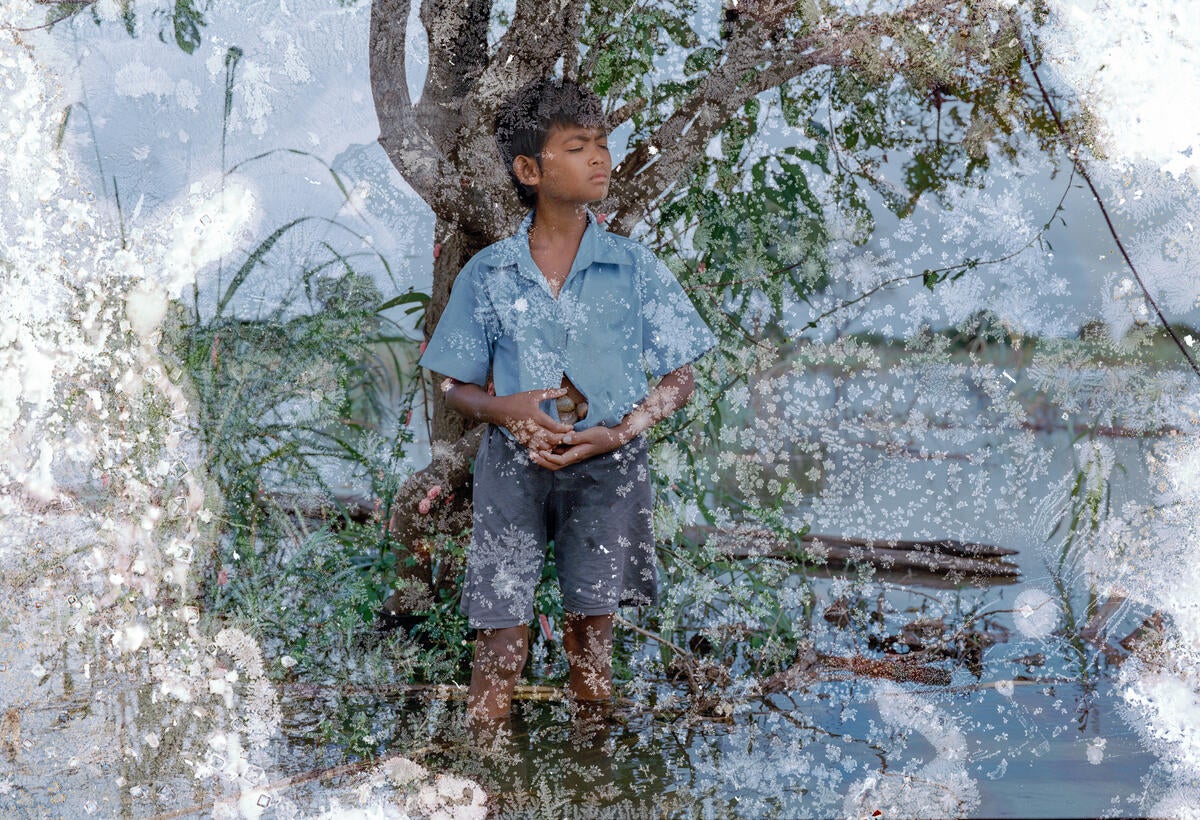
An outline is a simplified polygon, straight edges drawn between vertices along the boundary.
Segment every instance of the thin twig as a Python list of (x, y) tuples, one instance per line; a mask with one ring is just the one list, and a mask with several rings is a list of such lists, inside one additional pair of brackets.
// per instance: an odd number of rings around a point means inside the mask
[(615, 622), (674, 651), (684, 661), (684, 666), (693, 695), (699, 697), (702, 692), (702, 686), (696, 678), (694, 669), (695, 659), (691, 652), (684, 649), (663, 636), (640, 627), (618, 615), (615, 618)]

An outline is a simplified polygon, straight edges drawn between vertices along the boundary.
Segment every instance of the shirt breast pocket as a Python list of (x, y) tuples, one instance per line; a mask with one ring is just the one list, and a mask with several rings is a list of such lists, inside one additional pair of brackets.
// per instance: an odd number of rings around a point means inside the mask
[(640, 306), (627, 294), (618, 289), (608, 289), (593, 295), (581, 312), (582, 322), (588, 332), (597, 336), (597, 342), (607, 345), (635, 334), (641, 328), (641, 315)]
[(498, 322), (500, 333), (519, 344), (531, 342), (531, 334), (536, 336), (540, 326), (544, 326), (547, 319), (545, 305), (541, 299), (510, 281), (496, 282), (491, 286), (491, 298)]

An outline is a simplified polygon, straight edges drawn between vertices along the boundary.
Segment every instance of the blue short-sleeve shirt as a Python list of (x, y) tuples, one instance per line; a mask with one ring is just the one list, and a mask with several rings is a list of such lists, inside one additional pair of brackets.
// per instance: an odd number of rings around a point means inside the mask
[[(648, 394), (648, 373), (658, 378), (697, 359), (715, 345), (717, 341), (668, 268), (650, 250), (634, 240), (608, 232), (588, 210), (586, 228), (573, 264), (556, 300), (530, 253), (528, 233), (534, 216), (530, 210), (514, 235), (491, 245), (472, 257), (459, 273), (445, 309), (419, 363), (427, 369), (461, 381), (485, 386), (490, 371), (497, 395), (560, 387), (564, 373), (588, 401), (588, 415), (573, 426), (579, 431), (597, 425), (614, 426)], [(542, 405), (552, 417), (558, 417), (552, 399)]]

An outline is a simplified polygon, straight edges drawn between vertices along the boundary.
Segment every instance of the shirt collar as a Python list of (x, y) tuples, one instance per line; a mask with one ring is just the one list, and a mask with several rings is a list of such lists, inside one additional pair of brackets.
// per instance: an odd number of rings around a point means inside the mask
[[(605, 226), (599, 221), (591, 210), (587, 208), (587, 225), (583, 234), (570, 274), (584, 269), (596, 262), (619, 263), (625, 259), (625, 255), (621, 253), (617, 245), (609, 235)], [(528, 275), (539, 279), (544, 278), (532, 258), (529, 246), (529, 232), (534, 216), (534, 209), (526, 213), (513, 237), (518, 247), (518, 268)]]

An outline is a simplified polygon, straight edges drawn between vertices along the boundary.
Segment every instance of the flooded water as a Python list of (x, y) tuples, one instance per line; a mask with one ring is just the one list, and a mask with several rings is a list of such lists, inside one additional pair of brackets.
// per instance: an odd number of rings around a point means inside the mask
[[(432, 772), (455, 775), (479, 784), (501, 816), (764, 816), (897, 815), (1096, 816), (1137, 813), (1160, 773), (1123, 716), (1115, 669), (1064, 620), (1064, 607), (1086, 604), (1086, 578), (1075, 576), (1066, 598), (1056, 598), (1045, 503), (1075, 474), (1072, 433), (1062, 430), (1037, 434), (1035, 448), (1051, 456), (1036, 484), (985, 520), (969, 504), (943, 532), (956, 538), (1016, 548), (1021, 572), (1016, 582), (949, 589), (945, 581), (883, 574), (865, 577), (810, 570), (819, 614), (856, 583), (854, 593), (881, 606), (886, 633), (921, 616), (958, 610), (991, 611), (984, 630), (995, 639), (972, 663), (961, 657), (939, 664), (951, 672), (947, 686), (893, 683), (864, 675), (816, 674), (777, 694), (761, 695), (749, 687), (727, 693), (731, 711), (723, 719), (689, 717), (685, 689), (665, 679), (651, 652), (628, 658), (614, 718), (591, 730), (560, 702), (520, 701), (507, 739), (487, 746), (462, 729), (462, 701), (421, 694), (343, 692), (339, 714), (352, 714), (371, 729), (367, 746), (351, 750), (336, 741), (347, 733), (325, 725), (329, 702), (303, 688), (279, 686), (280, 731), (242, 763), (259, 782), (262, 807), (247, 809), (244, 792), (194, 778), (199, 765), (220, 769), (241, 754), (214, 733), (222, 707), (171, 701), (137, 681), (156, 677), (143, 663), (109, 664), (95, 647), (38, 659), (40, 676), (14, 669), (33, 647), (7, 645), (6, 690), (21, 681), (20, 728), (10, 746), (11, 773), (0, 781), (0, 813), (35, 815), (89, 811), (101, 816), (242, 812), (305, 816), (317, 808), (352, 807), (374, 762), (360, 755), (368, 749), (381, 761), (399, 754)], [(1148, 442), (1116, 441), (1117, 460), (1127, 469), (1113, 480), (1112, 504), (1148, 493), (1142, 461)], [(870, 514), (917, 529), (926, 515), (919, 494), (901, 490)], [(872, 654), (847, 631), (817, 616), (813, 626), (822, 652)], [(905, 474), (923, 478), (927, 464), (882, 455), (870, 473), (893, 487), (910, 487)], [(808, 509), (814, 533), (864, 534), (846, 530), (847, 511), (831, 507), (827, 517)], [(1031, 593), (1055, 615), (1044, 627), (1022, 621), (1019, 600)], [(994, 455), (976, 465), (977, 481), (1003, 481), (1010, 461)], [(1124, 638), (1148, 612), (1129, 609), (1111, 623), (1111, 642)], [(32, 601), (29, 615), (45, 616), (49, 607), (73, 605), (48, 598)], [(236, 659), (205, 669), (237, 669)], [(533, 683), (540, 683), (538, 663), (530, 663)]]
[[(826, 481), (812, 485), (814, 505), (796, 511), (816, 533), (879, 537), (948, 537), (1014, 548), (1021, 575), (1015, 582), (952, 584), (927, 575), (801, 568), (787, 583), (807, 584), (816, 598), (812, 635), (822, 653), (877, 656), (856, 632), (822, 616), (839, 597), (857, 597), (879, 610), (880, 637), (935, 615), (953, 623), (958, 612), (992, 613), (973, 622), (986, 639), (975, 655), (961, 653), (935, 665), (950, 672), (946, 685), (907, 684), (826, 669), (764, 696), (745, 678), (723, 693), (728, 706), (719, 718), (689, 715), (686, 688), (666, 679), (650, 648), (627, 658), (614, 717), (590, 728), (560, 702), (519, 701), (509, 736), (487, 744), (463, 730), (463, 701), (423, 692), (315, 692), (315, 680), (278, 685), (278, 731), (249, 744), (254, 726), (220, 706), (221, 684), (205, 684), (217, 698), (191, 704), (164, 697), (163, 673), (141, 658), (113, 665), (95, 643), (77, 642), (50, 658), (37, 652), (35, 638), (4, 644), (6, 701), (21, 726), (7, 729), (7, 773), (0, 780), (0, 813), (34, 816), (149, 816), (161, 814), (304, 816), (359, 804), (421, 811), (413, 786), (371, 798), (364, 780), (381, 760), (402, 756), (432, 776), (456, 776), (479, 785), (497, 816), (717, 817), (883, 816), (1114, 816), (1137, 813), (1161, 773), (1124, 718), (1116, 665), (1078, 634), (1088, 593), (1086, 573), (1067, 574), (1063, 591), (1055, 586), (1052, 499), (1060, 498), (1078, 469), (1072, 430), (1033, 433), (992, 428), (963, 439), (960, 454), (986, 453), (963, 468), (962, 479), (976, 489), (958, 509), (943, 497), (925, 495), (931, 461), (877, 451), (845, 493), (871, 500), (871, 510), (853, 510)], [(1111, 505), (1149, 494), (1143, 463), (1149, 440), (1112, 440), (1116, 462)], [(231, 638), (192, 659), (194, 674), (252, 684), (255, 665)], [(7, 634), (36, 617), (71, 618), (74, 598), (56, 598), (52, 571), (22, 618), (7, 618)], [(1133, 630), (1148, 611), (1128, 608), (1110, 623), (1111, 644)], [(243, 777), (241, 789), (196, 776), (206, 768)], [(987, 487), (1021, 488), (997, 504)], [(530, 662), (530, 683), (548, 683), (537, 660)], [(358, 726), (329, 726), (334, 714), (351, 716)], [(466, 798), (454, 804), (463, 817), (480, 805)], [(1014, 462), (1039, 468), (1014, 481)], [(67, 527), (77, 545), (86, 546), (88, 533)], [(855, 529), (855, 521), (873, 522), (881, 531)], [(957, 459), (942, 457), (938, 469), (953, 469)], [(1048, 617), (1028, 615), (1031, 599)], [(809, 374), (809, 388), (825, 377)]]
[[(1020, 548), (1021, 579), (1012, 584), (962, 590), (963, 602), (998, 611), (991, 629), (1007, 638), (983, 650), (978, 676), (958, 663), (948, 687), (924, 687), (869, 680), (811, 681), (786, 694), (738, 699), (728, 721), (682, 719), (659, 704), (680, 689), (640, 680), (623, 712), (624, 720), (583, 742), (573, 730), (566, 707), (529, 702), (519, 707), (512, 741), (493, 759), (483, 759), (456, 726), (461, 706), (449, 703), (442, 719), (447, 727), (424, 736), (461, 739), (432, 757), (439, 765), (482, 783), (503, 810), (540, 817), (545, 795), (556, 795), (581, 816), (597, 816), (603, 808), (618, 816), (867, 816), (877, 807), (887, 816), (976, 816), (999, 817), (1118, 816), (1137, 812), (1152, 781), (1157, 758), (1143, 748), (1121, 714), (1121, 697), (1111, 669), (1058, 620), (1047, 634), (1026, 635), (1008, 610), (1028, 591), (1051, 591), (1039, 495), (1033, 494), (990, 521), (964, 516), (954, 537)], [(924, 595), (947, 597), (944, 585), (895, 578), (874, 585), (897, 610), (917, 606)], [(1038, 445), (1058, 454), (1047, 470), (1044, 491), (1072, 473), (1070, 432), (1039, 435)], [(1127, 442), (1121, 456), (1131, 475), (1115, 496), (1145, 492), (1144, 477), (1136, 474), (1141, 443)], [(422, 730), (408, 729), (387, 747), (391, 751), (419, 747)], [(899, 496), (889, 502), (919, 519), (919, 499)], [(819, 599), (828, 605), (835, 579), (814, 580)], [(1133, 629), (1139, 616), (1131, 614), (1112, 629), (1118, 639)], [(428, 732), (421, 706), (410, 718)], [(835, 532), (816, 519), (816, 532)], [(1084, 590), (1074, 589), (1076, 607)]]

